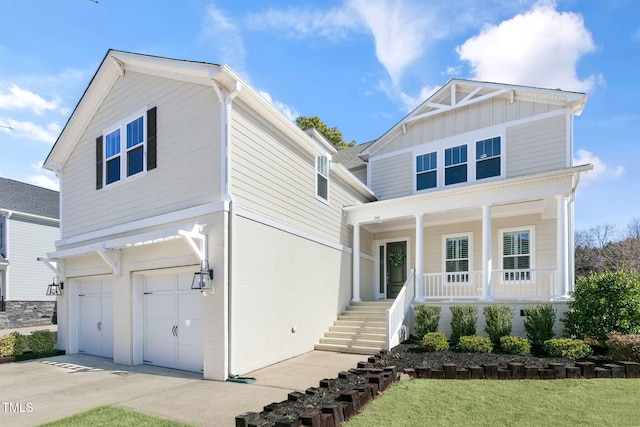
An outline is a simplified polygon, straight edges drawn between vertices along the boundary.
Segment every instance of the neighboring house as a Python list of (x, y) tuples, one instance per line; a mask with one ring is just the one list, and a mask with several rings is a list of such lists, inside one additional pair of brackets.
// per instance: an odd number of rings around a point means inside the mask
[(55, 319), (56, 299), (51, 296), (46, 296), (47, 284), (52, 283), (54, 274), (49, 268), (37, 260), (43, 253), (55, 250), (55, 242), (59, 237), (59, 192), (0, 177), (0, 328), (10, 328), (51, 324)]
[[(590, 168), (572, 166), (572, 116), (581, 112), (587, 96), (576, 93), (453, 80), (377, 141), (339, 154), (315, 129), (303, 133), (227, 66), (169, 59), (109, 50), (45, 162), (45, 168), (55, 171), (61, 178), (62, 235), (47, 260), (55, 263), (66, 287), (59, 299), (59, 347), (70, 353), (81, 352), (113, 358), (117, 364), (152, 364), (202, 372), (205, 379), (224, 380), (317, 348), (333, 348), (342, 341), (341, 350), (363, 352), (395, 343), (411, 324), (411, 304), (459, 299), (478, 304), (494, 299), (532, 301), (564, 297), (571, 291), (573, 198), (580, 173)], [(205, 260), (213, 271), (213, 289), (191, 290), (192, 279)], [(350, 313), (363, 311), (349, 327), (340, 315), (345, 309)], [(368, 323), (380, 305), (385, 326)], [(360, 335), (352, 331), (372, 326), (372, 334)], [(337, 324), (321, 339), (334, 320)]]

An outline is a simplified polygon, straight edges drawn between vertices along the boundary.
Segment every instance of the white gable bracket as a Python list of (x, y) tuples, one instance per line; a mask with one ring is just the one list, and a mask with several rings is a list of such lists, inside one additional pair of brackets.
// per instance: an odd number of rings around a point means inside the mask
[(114, 250), (108, 250), (101, 248), (96, 251), (99, 256), (104, 260), (113, 271), (113, 274), (117, 276), (121, 276), (121, 250), (118, 249)]
[(205, 260), (207, 255), (206, 246), (206, 236), (201, 233), (202, 227), (197, 225), (190, 231), (179, 230), (178, 234), (185, 239), (185, 240), (194, 254), (200, 261)]
[(58, 269), (57, 264), (57, 262), (53, 261), (48, 258), (37, 257), (36, 260), (43, 263), (52, 270), (55, 275), (62, 278), (63, 276), (62, 272)]

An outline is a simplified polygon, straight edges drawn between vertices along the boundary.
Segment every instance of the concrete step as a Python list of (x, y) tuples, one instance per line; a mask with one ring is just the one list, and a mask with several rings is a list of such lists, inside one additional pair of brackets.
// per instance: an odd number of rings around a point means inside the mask
[(351, 306), (346, 308), (345, 313), (350, 312), (356, 312), (377, 313), (385, 313), (385, 315), (388, 308), (388, 307), (365, 306), (359, 306), (355, 307)]
[(369, 348), (368, 347), (380, 349), (384, 349), (386, 344), (386, 340), (382, 341), (367, 340), (361, 339), (357, 339), (331, 338), (320, 338), (320, 344), (328, 344), (341, 345), (363, 347)]
[(360, 319), (350, 319), (348, 320), (338, 320), (334, 322), (334, 326), (341, 326), (364, 327), (372, 327), (385, 328), (386, 331), (386, 320), (382, 321), (368, 321)]
[(380, 334), (373, 333), (363, 332), (365, 333), (357, 332), (331, 331), (325, 333), (324, 338), (332, 338), (349, 339), (353, 341), (360, 340), (366, 340), (386, 342), (386, 333), (378, 333)]
[(364, 301), (362, 302), (352, 302), (349, 307), (379, 307), (390, 308), (393, 304), (394, 301)]
[(353, 346), (343, 345), (321, 344), (316, 344), (314, 348), (316, 350), (329, 351), (342, 353), (346, 353), (368, 355), (377, 355), (379, 352), (379, 350), (374, 348)]
[(343, 314), (338, 316), (338, 320), (348, 320), (355, 321), (353, 320), (372, 321), (386, 321), (386, 314), (364, 313), (349, 313), (347, 314)]
[(329, 327), (329, 332), (356, 333), (369, 333), (373, 334), (386, 335), (386, 328), (382, 326), (378, 327), (366, 324), (361, 326), (349, 326), (335, 325)]

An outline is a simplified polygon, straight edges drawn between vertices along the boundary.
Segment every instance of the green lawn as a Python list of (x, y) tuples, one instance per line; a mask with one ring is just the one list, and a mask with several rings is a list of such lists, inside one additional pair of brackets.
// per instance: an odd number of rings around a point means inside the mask
[(84, 427), (88, 426), (95, 427), (105, 426), (114, 427), (194, 427), (190, 425), (157, 417), (156, 417), (117, 407), (111, 406), (100, 406), (84, 412), (52, 422), (40, 425), (39, 427)]
[(343, 425), (347, 427), (398, 426), (575, 426), (640, 426), (640, 379), (609, 379), (541, 381), (492, 381), (482, 380), (460, 381), (426, 380), (419, 379), (396, 383), (366, 407), (364, 411)]

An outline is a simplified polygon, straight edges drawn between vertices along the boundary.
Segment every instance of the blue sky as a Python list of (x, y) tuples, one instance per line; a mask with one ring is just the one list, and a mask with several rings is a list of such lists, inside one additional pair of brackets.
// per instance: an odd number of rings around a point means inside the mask
[(574, 118), (576, 163), (594, 163), (594, 170), (582, 178), (576, 203), (576, 228), (581, 231), (597, 225), (615, 225), (618, 232), (640, 214), (640, 167), (640, 113), (637, 108), (640, 80), (637, 69), (640, 57), (640, 2), (633, 0), (438, 0), (248, 1), (227, 0), (207, 1), (89, 0), (5, 0), (0, 3), (0, 127), (0, 145), (0, 176), (57, 189), (57, 177), (41, 168), (42, 163), (109, 48), (140, 53), (230, 65), (293, 121), (297, 115), (318, 116), (330, 126), (338, 127), (346, 139), (361, 143), (377, 138), (435, 90), (455, 77), (587, 92), (590, 96), (582, 116)]

